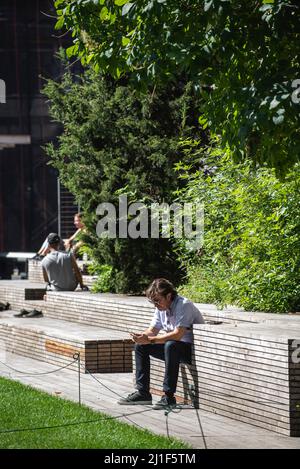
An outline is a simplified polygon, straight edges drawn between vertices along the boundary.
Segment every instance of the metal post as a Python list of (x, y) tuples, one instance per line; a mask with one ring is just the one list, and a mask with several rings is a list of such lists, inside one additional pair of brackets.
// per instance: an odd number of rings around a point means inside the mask
[(81, 367), (80, 352), (78, 352), (73, 355), (73, 357), (76, 361), (77, 359), (78, 365), (78, 402), (80, 406), (81, 404), (81, 380), (80, 371)]
[(58, 218), (57, 216), (58, 222), (58, 235), (61, 236), (61, 192), (60, 181), (58, 177), (57, 180), (57, 196), (58, 214)]
[(78, 353), (78, 382), (79, 398), (79, 405), (81, 405), (81, 382), (80, 369), (81, 365), (80, 358), (80, 353)]

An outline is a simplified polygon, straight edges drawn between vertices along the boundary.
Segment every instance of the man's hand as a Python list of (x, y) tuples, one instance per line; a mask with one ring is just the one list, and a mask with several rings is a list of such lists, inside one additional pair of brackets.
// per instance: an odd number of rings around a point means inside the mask
[(146, 334), (142, 334), (130, 333), (130, 335), (132, 339), (135, 343), (145, 345), (150, 343), (148, 336)]

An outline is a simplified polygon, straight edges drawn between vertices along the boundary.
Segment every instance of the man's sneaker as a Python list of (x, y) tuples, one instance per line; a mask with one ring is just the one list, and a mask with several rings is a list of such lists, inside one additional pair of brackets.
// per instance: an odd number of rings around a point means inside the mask
[(161, 400), (156, 403), (153, 407), (154, 410), (172, 409), (172, 408), (176, 407), (176, 401), (175, 397), (169, 397), (165, 395), (161, 398)]
[(14, 314), (14, 317), (21, 318), (19, 317), (24, 317), (28, 316), (28, 313), (29, 315), (31, 311), (23, 309), (20, 309), (22, 310), (18, 313)]
[(43, 315), (42, 311), (40, 311), (35, 309), (31, 311), (24, 317), (29, 318), (42, 317)]
[(125, 398), (121, 398), (118, 402), (118, 404), (123, 405), (151, 405), (152, 403), (152, 397), (150, 393), (145, 395), (146, 394), (142, 394), (138, 391), (137, 391), (130, 394), (126, 397)]

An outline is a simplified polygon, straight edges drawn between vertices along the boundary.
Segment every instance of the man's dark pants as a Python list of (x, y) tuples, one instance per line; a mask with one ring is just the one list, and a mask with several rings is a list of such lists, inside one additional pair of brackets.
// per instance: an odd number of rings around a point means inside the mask
[(170, 340), (162, 344), (150, 344), (144, 345), (136, 344), (135, 348), (136, 370), (136, 385), (138, 390), (142, 393), (149, 393), (150, 383), (150, 355), (165, 362), (165, 375), (163, 385), (164, 392), (168, 394), (174, 394), (176, 390), (180, 363), (191, 363), (191, 344), (186, 342)]

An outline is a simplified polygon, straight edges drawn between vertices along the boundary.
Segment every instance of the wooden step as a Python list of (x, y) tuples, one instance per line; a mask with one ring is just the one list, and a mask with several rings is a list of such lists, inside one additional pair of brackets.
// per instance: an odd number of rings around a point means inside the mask
[[(14, 311), (0, 312), (0, 342), (3, 350), (50, 363), (60, 367), (72, 362), (74, 354), (80, 353), (82, 368), (82, 372), (102, 373), (121, 372), (132, 372), (132, 354), (133, 344), (126, 334), (116, 331), (89, 326), (67, 323), (63, 321), (43, 317), (39, 318), (14, 318)], [(77, 371), (77, 363), (73, 363), (70, 368)]]
[[(292, 355), (300, 344), (295, 339), (300, 336), (300, 321), (279, 321), (278, 316), (273, 325), (264, 323), (260, 324), (218, 325), (194, 325), (193, 365), (180, 365), (180, 370), (176, 395), (179, 401), (190, 403), (192, 399), (191, 390), (195, 389), (195, 401), (199, 408), (289, 436), (300, 436), (300, 362), (295, 364)], [(161, 395), (164, 375), (164, 362), (151, 357), (151, 389), (154, 394)]]
[(9, 302), (12, 309), (18, 310), (24, 307), (27, 301), (42, 301), (45, 294), (45, 284), (30, 282), (26, 280), (0, 280), (0, 302)]
[[(191, 386), (195, 388), (196, 401), (201, 408), (215, 413), (287, 435), (300, 437), (300, 349), (297, 355), (297, 346), (300, 347), (300, 331), (300, 316), (245, 312), (232, 307), (219, 311), (215, 305), (197, 305), (208, 323), (194, 326), (194, 340), (193, 363), (191, 367), (183, 366), (179, 376), (177, 398), (191, 402)], [(128, 332), (138, 332), (148, 327), (153, 314), (153, 306), (143, 297), (113, 294), (93, 294), (89, 292), (48, 292), (44, 308), (45, 318), (43, 324), (47, 325), (46, 320), (56, 320), (56, 332), (42, 331), (40, 337), (39, 333), (27, 328), (22, 332), (16, 331), (18, 350), (22, 344), (22, 337), (28, 337), (26, 342), (37, 344), (40, 355), (46, 354), (47, 360), (54, 357), (61, 360), (70, 359), (72, 347), (82, 350), (85, 366), (92, 370), (99, 369), (99, 364), (112, 367), (111, 356), (115, 359), (116, 366), (120, 365), (120, 345), (116, 343), (117, 349), (110, 348), (111, 340), (128, 340)], [(161, 394), (165, 363), (158, 360), (152, 360), (151, 387), (154, 393)], [(3, 294), (7, 292), (7, 282), (9, 282), (11, 295), (19, 295), (19, 287), (14, 281), (0, 281), (0, 300), (4, 301)], [(74, 327), (81, 331), (83, 327), (90, 327), (93, 332), (97, 331), (98, 336), (80, 336), (80, 342), (69, 336)], [(13, 336), (14, 323), (3, 325), (7, 328), (2, 334), (3, 338)], [(30, 324), (27, 319), (21, 319), (17, 325)], [(32, 304), (39, 300), (22, 300)], [(20, 281), (25, 286), (30, 286), (30, 282)], [(34, 353), (28, 345), (26, 353)], [(40, 319), (33, 319), (33, 324), (37, 325)], [(128, 343), (128, 349), (132, 351), (132, 343)], [(123, 368), (127, 365), (127, 353)], [(299, 362), (295, 362), (295, 352)], [(122, 335), (115, 337), (114, 332)], [(105, 327), (105, 336), (101, 335)], [(64, 340), (58, 334), (60, 330)]]
[(48, 317), (60, 319), (81, 324), (86, 324), (118, 330), (126, 332), (137, 332), (145, 329), (149, 324), (153, 315), (153, 307), (143, 299), (122, 295), (100, 294), (92, 294), (89, 292), (79, 292), (47, 292), (47, 299), (46, 316)]
[[(146, 298), (126, 295), (102, 293), (93, 294), (89, 292), (75, 291), (77, 292), (47, 292), (47, 316), (59, 318), (68, 321), (101, 326), (105, 323), (105, 327), (130, 332), (137, 332), (143, 330), (148, 327), (153, 315), (154, 310), (153, 306), (148, 302)], [(211, 308), (206, 309), (202, 308), (200, 309), (206, 321), (220, 321), (220, 317), (216, 310)], [(226, 312), (221, 319), (221, 323), (230, 323), (231, 319), (230, 316), (231, 312)], [(238, 317), (237, 322), (244, 322), (244, 318), (240, 319)]]
[[(130, 331), (139, 331), (148, 327), (153, 316), (154, 308), (145, 297), (116, 294), (83, 292), (79, 290), (74, 292), (47, 292), (47, 316), (52, 317), (53, 315), (67, 321), (75, 322), (94, 325), (101, 325), (105, 322), (105, 327), (119, 330)], [(275, 325), (279, 315), (275, 314), (246, 312), (231, 308), (220, 311), (215, 305), (205, 305), (195, 303), (206, 321), (219, 322), (223, 324), (240, 324), (251, 325), (259, 323), (271, 324)], [(290, 315), (280, 315), (282, 321), (290, 323), (296, 322), (296, 324), (300, 324), (300, 316)]]

